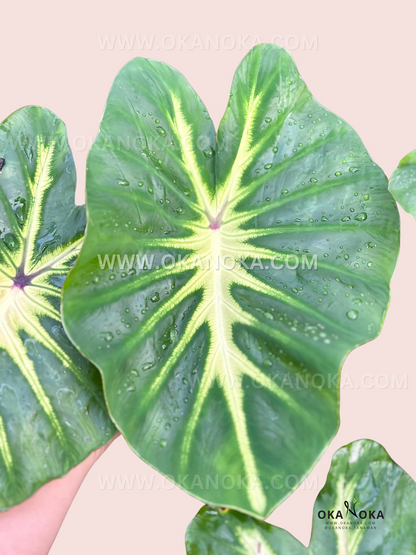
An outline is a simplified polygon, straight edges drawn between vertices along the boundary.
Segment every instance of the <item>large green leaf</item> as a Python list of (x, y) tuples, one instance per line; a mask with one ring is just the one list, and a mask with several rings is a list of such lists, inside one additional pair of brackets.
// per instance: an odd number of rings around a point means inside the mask
[[(243, 60), (234, 78), (229, 104), (216, 139), (214, 127), (201, 101), (182, 75), (164, 63), (138, 58), (127, 64), (117, 76), (109, 96), (99, 134), (89, 154), (87, 178), (88, 229), (80, 257), (64, 286), (63, 323), (76, 346), (102, 370), (109, 411), (135, 453), (195, 496), (215, 505), (233, 507), (263, 518), (296, 487), (293, 482), (287, 485), (286, 476), (295, 474), (300, 481), (307, 475), (337, 431), (339, 420), (337, 384), (341, 365), (350, 349), (378, 335), (389, 300), (389, 284), (398, 252), (399, 217), (382, 170), (373, 163), (356, 133), (347, 124), (318, 104), (301, 79), (291, 57), (284, 49), (268, 44), (254, 48)], [(271, 487), (274, 475), (282, 475), (282, 488)], [(231, 263), (246, 256), (245, 265)], [(312, 266), (316, 254), (318, 269)]]
[(187, 555), (399, 555), (414, 555), (416, 551), (416, 528), (414, 524), (414, 513), (416, 502), (416, 483), (389, 456), (381, 445), (369, 440), (359, 440), (339, 449), (334, 456), (326, 484), (317, 497), (313, 511), (313, 524), (311, 541), (308, 549), (286, 531), (237, 512), (203, 507), (188, 528), (186, 536)]
[(62, 285), (68, 271), (74, 263), (82, 242), (85, 224), (85, 208), (74, 205), (76, 175), (72, 155), (67, 142), (65, 126), (53, 113), (40, 107), (30, 106), (15, 112), (0, 125), (0, 158), (4, 161), (0, 177), (0, 510), (21, 502), (47, 481), (62, 475), (111, 438), (114, 428), (106, 411), (99, 372), (75, 350), (63, 330), (60, 314), (60, 298)]
[(404, 157), (400, 162), (397, 169), (393, 173), (389, 182), (389, 190), (397, 202), (401, 205), (403, 209), (411, 214), (416, 218), (416, 149)]

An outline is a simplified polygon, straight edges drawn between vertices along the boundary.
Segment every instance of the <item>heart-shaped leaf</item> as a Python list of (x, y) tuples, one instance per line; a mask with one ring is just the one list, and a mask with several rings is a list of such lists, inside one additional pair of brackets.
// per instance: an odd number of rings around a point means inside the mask
[(389, 190), (397, 202), (401, 205), (403, 209), (411, 214), (416, 218), (416, 149), (404, 157), (400, 162), (397, 168), (392, 175), (389, 182)]
[(0, 157), (3, 162), (0, 177), (0, 511), (24, 500), (43, 484), (62, 475), (111, 438), (114, 429), (105, 407), (100, 376), (97, 370), (78, 353), (65, 334), (60, 318), (60, 300), (62, 284), (69, 269), (74, 263), (82, 243), (85, 224), (85, 207), (74, 206), (76, 176), (72, 155), (67, 142), (65, 126), (52, 112), (32, 105), (15, 112), (0, 125)]
[(308, 549), (286, 531), (282, 529), (234, 511), (219, 510), (205, 506), (199, 512), (188, 528), (186, 536), (187, 555), (196, 555), (319, 555), (413, 555), (416, 551), (416, 529), (414, 525), (414, 509), (416, 502), (416, 485), (412, 478), (392, 460), (381, 445), (369, 440), (360, 440), (343, 447), (335, 453), (325, 486), (318, 495), (313, 511), (313, 524), (311, 541)]
[[(79, 260), (64, 286), (63, 323), (76, 346), (102, 370), (109, 411), (134, 451), (193, 495), (212, 504), (233, 507), (263, 518), (294, 489), (284, 478), (295, 473), (299, 482), (307, 475), (337, 431), (339, 419), (338, 373), (348, 351), (378, 335), (389, 300), (389, 283), (397, 257), (399, 224), (396, 206), (387, 189), (387, 181), (381, 169), (373, 163), (356, 133), (344, 122), (318, 104), (301, 79), (291, 57), (283, 48), (260, 44), (245, 57), (234, 78), (230, 100), (216, 138), (213, 124), (202, 102), (181, 74), (163, 63), (137, 58), (125, 66), (115, 79), (97, 138), (88, 157), (87, 190), (88, 230)], [(276, 474), (282, 477), (281, 487), (271, 486)]]

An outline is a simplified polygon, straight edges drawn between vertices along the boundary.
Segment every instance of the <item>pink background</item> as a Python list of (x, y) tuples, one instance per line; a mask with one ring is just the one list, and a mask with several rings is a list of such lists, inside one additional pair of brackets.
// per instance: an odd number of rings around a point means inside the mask
[[(73, 0), (69, 2), (9, 2), (0, 9), (1, 86), (0, 121), (25, 104), (39, 104), (49, 108), (66, 122), (78, 172), (77, 202), (83, 203), (87, 149), (96, 133), (111, 83), (120, 67), (135, 56), (156, 58), (173, 65), (185, 75), (204, 101), (217, 126), (226, 106), (232, 77), (236, 67), (256, 39), (267, 43), (277, 36), (275, 42), (290, 49), (303, 77), (314, 95), (323, 105), (349, 122), (360, 135), (371, 155), (389, 176), (403, 156), (416, 147), (415, 124), (415, 50), (414, 13), (409, 12), (409, 2), (397, 0), (384, 10), (379, 2), (350, 0), (346, 3), (308, 1), (286, 2), (257, 0), (251, 3), (218, 1), (203, 2), (187, 1), (129, 2), (125, 0), (92, 2)], [(376, 341), (358, 349), (348, 357), (343, 370), (347, 385), (341, 392), (341, 427), (339, 433), (309, 478), (314, 487), (301, 488), (276, 510), (268, 520), (287, 529), (305, 544), (309, 541), (313, 502), (326, 477), (332, 455), (337, 448), (358, 438), (367, 437), (381, 442), (397, 462), (416, 479), (416, 458), (413, 425), (415, 415), (414, 344), (414, 326), (416, 307), (414, 288), (416, 226), (412, 217), (402, 212), (402, 247), (398, 265), (392, 284), (392, 301), (382, 334)], [(174, 555), (185, 554), (183, 537), (187, 525), (201, 506), (200, 502), (162, 480), (129, 450), (123, 439), (118, 439), (89, 473), (51, 550), (51, 555), (60, 555), (168, 553)], [(102, 489), (99, 480), (116, 474), (155, 480), (152, 488), (121, 489), (118, 482), (113, 489)], [(137, 42), (122, 49), (117, 35), (154, 37), (153, 48), (140, 49)], [(356, 389), (365, 373), (385, 374), (380, 387)], [(407, 387), (393, 388), (392, 374), (403, 380), (407, 374)], [(105, 34), (116, 40), (112, 50), (101, 46)], [(219, 40), (218, 50), (209, 42), (207, 35)], [(244, 43), (239, 43), (239, 36), (250, 35)], [(180, 36), (191, 36), (180, 46)]]

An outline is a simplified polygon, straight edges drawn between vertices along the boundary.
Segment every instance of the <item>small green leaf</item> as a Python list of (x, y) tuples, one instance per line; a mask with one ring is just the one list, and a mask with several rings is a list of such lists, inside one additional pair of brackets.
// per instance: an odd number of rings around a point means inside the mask
[[(282, 529), (234, 511), (224, 511), (204, 506), (189, 526), (186, 535), (187, 555), (397, 555), (413, 555), (416, 551), (416, 529), (414, 525), (414, 509), (416, 502), (416, 485), (412, 478), (392, 460), (381, 445), (369, 440), (359, 440), (339, 449), (334, 455), (326, 484), (319, 494), (314, 505), (312, 535), (309, 547), (305, 547), (289, 533)], [(355, 515), (346, 508), (354, 494), (362, 501)]]
[(404, 157), (400, 162), (397, 168), (392, 175), (389, 182), (389, 189), (394, 198), (402, 207), (405, 211), (411, 213), (416, 219), (416, 149)]
[(94, 450), (110, 440), (115, 430), (106, 411), (99, 372), (78, 353), (64, 332), (60, 314), (60, 300), (62, 284), (81, 247), (85, 224), (85, 208), (74, 204), (76, 175), (72, 155), (68, 145), (64, 124), (52, 112), (31, 105), (15, 112), (0, 125), (0, 157), (3, 161), (0, 176), (0, 510), (6, 509), (24, 500), (45, 483), (64, 474)]
[[(339, 420), (339, 371), (348, 352), (379, 334), (389, 300), (389, 283), (398, 255), (399, 222), (396, 205), (388, 192), (385, 174), (370, 158), (357, 134), (341, 119), (323, 108), (310, 94), (289, 53), (275, 45), (258, 45), (245, 57), (235, 74), (228, 106), (216, 137), (214, 126), (199, 97), (180, 73), (163, 63), (137, 57), (120, 71), (111, 90), (99, 132), (88, 158), (87, 188), (88, 230), (80, 256), (64, 287), (63, 322), (74, 344), (102, 370), (109, 411), (135, 453), (193, 495), (214, 505), (233, 507), (264, 518), (298, 486), (286, 477), (295, 474), (300, 481), (309, 473), (337, 431)], [(274, 475), (281, 475), (281, 484), (273, 484)]]

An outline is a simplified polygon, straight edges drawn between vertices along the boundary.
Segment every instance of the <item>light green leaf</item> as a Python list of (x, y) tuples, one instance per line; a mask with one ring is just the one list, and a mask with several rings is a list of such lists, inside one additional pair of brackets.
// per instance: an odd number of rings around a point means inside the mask
[(0, 177), (0, 511), (24, 500), (43, 484), (64, 474), (94, 450), (110, 440), (115, 431), (105, 407), (100, 376), (97, 370), (78, 353), (67, 337), (61, 324), (60, 301), (62, 284), (81, 247), (85, 224), (85, 208), (74, 205), (76, 175), (72, 155), (67, 142), (65, 126), (52, 112), (31, 105), (15, 112), (0, 125), (0, 157), (3, 161)]
[[(416, 485), (412, 478), (392, 460), (381, 445), (369, 440), (360, 440), (343, 447), (335, 453), (325, 486), (318, 495), (313, 510), (313, 524), (311, 541), (308, 549), (286, 531), (282, 529), (234, 511), (220, 510), (204, 506), (189, 526), (186, 535), (187, 555), (393, 555), (414, 555), (416, 551), (416, 529), (414, 525), (414, 509), (416, 502)], [(355, 495), (360, 501), (360, 507), (352, 511), (352, 500)]]
[[(214, 127), (202, 102), (181, 74), (164, 63), (138, 58), (126, 65), (115, 79), (97, 138), (88, 157), (87, 189), (88, 231), (79, 259), (65, 285), (63, 305), (64, 325), (77, 347), (102, 370), (109, 411), (135, 453), (193, 495), (215, 505), (235, 508), (265, 518), (307, 475), (337, 431), (339, 420), (338, 372), (348, 351), (378, 335), (389, 300), (389, 282), (397, 259), (399, 224), (396, 206), (387, 190), (387, 180), (350, 126), (318, 104), (304, 84), (289, 53), (273, 45), (259, 45), (246, 56), (235, 75), (228, 107), (216, 137)], [(281, 487), (271, 487), (275, 475), (281, 475)], [(285, 477), (295, 474), (299, 482), (289, 484)]]
[(416, 219), (416, 149), (404, 157), (400, 162), (397, 168), (392, 175), (389, 182), (389, 189), (394, 198), (402, 207), (405, 211), (411, 213)]

